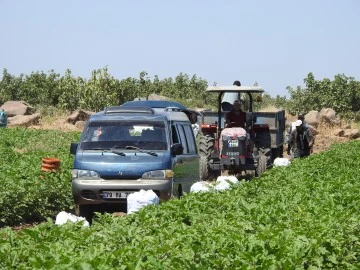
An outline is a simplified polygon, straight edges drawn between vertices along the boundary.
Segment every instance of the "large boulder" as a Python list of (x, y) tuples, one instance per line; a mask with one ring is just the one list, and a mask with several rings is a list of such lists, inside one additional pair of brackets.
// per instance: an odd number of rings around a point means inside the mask
[(340, 137), (344, 137), (350, 139), (356, 139), (360, 137), (360, 134), (359, 129), (336, 129), (333, 134), (336, 136)]
[(18, 115), (29, 115), (35, 112), (34, 108), (24, 101), (7, 101), (0, 107), (0, 111), (2, 108), (7, 113), (8, 117), (10, 117)]
[(314, 111), (309, 111), (305, 116), (305, 122), (314, 127), (315, 128), (317, 128), (319, 123), (320, 118), (319, 117), (319, 113), (320, 112), (312, 110)]
[(335, 110), (334, 110), (331, 108), (323, 108), (319, 113), (320, 122), (332, 126), (340, 126), (341, 123), (340, 120), (339, 116), (337, 116)]
[(69, 123), (74, 124), (79, 121), (87, 121), (94, 112), (87, 111), (80, 109), (79, 109), (75, 111), (65, 120)]
[(38, 125), (41, 117), (42, 116), (38, 113), (30, 115), (17, 115), (8, 118), (8, 125), (12, 127), (29, 127), (33, 125)]
[(344, 137), (346, 137), (350, 139), (356, 139), (360, 137), (360, 134), (359, 129), (346, 129), (344, 133)]

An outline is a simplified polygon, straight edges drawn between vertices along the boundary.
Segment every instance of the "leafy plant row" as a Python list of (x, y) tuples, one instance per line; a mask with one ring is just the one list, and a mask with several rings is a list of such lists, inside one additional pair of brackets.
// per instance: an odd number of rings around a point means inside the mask
[(0, 268), (35, 269), (41, 268), (50, 269), (335, 269), (356, 269), (360, 262), (360, 215), (359, 217), (360, 200), (358, 193), (360, 182), (358, 178), (360, 158), (360, 141), (354, 141), (349, 143), (335, 146), (328, 151), (299, 160), (295, 160), (290, 167), (278, 167), (264, 173), (262, 177), (249, 182), (242, 182), (231, 190), (197, 194), (189, 194), (178, 200), (173, 200), (158, 206), (149, 206), (134, 214), (123, 217), (115, 217), (109, 214), (99, 216), (90, 227), (83, 227), (79, 224), (54, 225), (52, 220), (33, 228), (14, 233), (9, 227), (0, 231)]
[[(40, 222), (56, 215), (59, 211), (66, 210), (71, 210), (74, 206), (71, 191), (71, 168), (73, 159), (69, 152), (69, 146), (71, 141), (75, 141), (79, 137), (79, 133), (44, 130), (38, 130), (21, 128), (7, 129), (0, 129), (0, 190), (0, 227), (18, 225), (26, 223)], [(41, 159), (46, 157), (55, 157), (61, 159), (61, 171), (55, 173), (41, 172)]]

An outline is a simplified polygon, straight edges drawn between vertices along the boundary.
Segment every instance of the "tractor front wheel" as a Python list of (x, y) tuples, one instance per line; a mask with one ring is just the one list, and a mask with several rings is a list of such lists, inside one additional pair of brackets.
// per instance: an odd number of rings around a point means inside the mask
[(211, 176), (210, 171), (211, 170), (208, 165), (208, 160), (206, 156), (200, 155), (200, 161), (199, 159), (200, 169), (200, 179), (201, 181), (205, 181), (209, 180)]

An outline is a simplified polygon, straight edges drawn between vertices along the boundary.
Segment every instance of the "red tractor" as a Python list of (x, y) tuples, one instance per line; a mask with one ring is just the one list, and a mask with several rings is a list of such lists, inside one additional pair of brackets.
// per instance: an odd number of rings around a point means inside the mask
[[(285, 111), (281, 110), (276, 112), (253, 112), (253, 105), (254, 99), (261, 100), (261, 95), (264, 91), (261, 87), (253, 86), (254, 87), (232, 85), (234, 86), (216, 86), (208, 87), (206, 91), (210, 93), (218, 93), (218, 112), (208, 111), (203, 111), (199, 148), (200, 154), (200, 180), (211, 180), (220, 175), (236, 175), (251, 172), (256, 176), (260, 176), (266, 169), (272, 166), (274, 159), (283, 155), (283, 148), (285, 125)], [(230, 123), (226, 122), (227, 116), (232, 110), (232, 105), (235, 100), (245, 100), (248, 108), (244, 113), (246, 120), (239, 126), (234, 123)]]

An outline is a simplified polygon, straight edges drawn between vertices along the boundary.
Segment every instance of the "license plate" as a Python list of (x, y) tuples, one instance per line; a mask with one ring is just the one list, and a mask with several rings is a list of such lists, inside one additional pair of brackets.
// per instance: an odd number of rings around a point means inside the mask
[(228, 142), (228, 146), (231, 147), (238, 147), (238, 140), (229, 140)]
[(115, 199), (122, 198), (126, 198), (133, 192), (125, 191), (103, 191), (103, 198), (106, 199)]
[(226, 155), (229, 156), (237, 156), (238, 157), (239, 156), (239, 152), (226, 152)]

